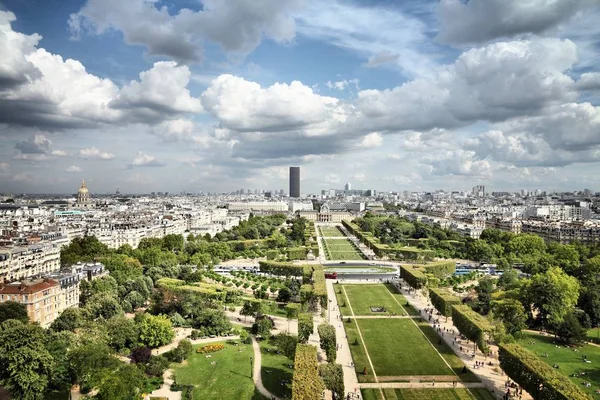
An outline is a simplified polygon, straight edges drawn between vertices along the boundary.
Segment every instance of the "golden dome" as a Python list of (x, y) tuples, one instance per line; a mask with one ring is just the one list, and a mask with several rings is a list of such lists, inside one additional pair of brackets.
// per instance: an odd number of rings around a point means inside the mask
[(88, 194), (89, 192), (86, 186), (84, 181), (82, 179), (82, 184), (78, 192), (80, 194)]

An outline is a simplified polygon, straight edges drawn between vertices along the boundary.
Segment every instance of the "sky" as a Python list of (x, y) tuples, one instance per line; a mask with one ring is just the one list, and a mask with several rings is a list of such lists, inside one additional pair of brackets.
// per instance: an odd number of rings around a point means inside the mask
[(465, 190), (483, 183), (487, 191), (600, 189), (600, 23), (600, 3), (595, 0), (366, 0), (358, 1), (330, 0), (0, 0), (0, 193), (75, 193), (83, 178), (92, 193), (207, 192), (227, 192), (239, 189), (288, 189), (288, 166), (301, 166), (301, 192), (310, 194), (351, 183), (352, 187), (384, 191)]

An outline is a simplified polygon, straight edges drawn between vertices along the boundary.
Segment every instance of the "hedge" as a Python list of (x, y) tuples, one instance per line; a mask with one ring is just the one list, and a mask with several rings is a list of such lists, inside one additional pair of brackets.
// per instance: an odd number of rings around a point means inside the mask
[(323, 382), (319, 375), (317, 355), (317, 350), (314, 346), (303, 344), (297, 344), (294, 362), (294, 370), (292, 382), (292, 400), (320, 400), (325, 387)]
[(297, 247), (293, 248), (288, 248), (287, 250), (287, 254), (288, 260), (306, 260), (307, 252), (308, 254), (308, 249), (305, 247)]
[(306, 303), (312, 304), (315, 299), (316, 299), (313, 285), (311, 284), (302, 284), (300, 288), (300, 299), (302, 304), (308, 304)]
[(285, 277), (294, 276), (303, 276), (304, 267), (301, 265), (297, 265), (289, 263), (285, 263), (272, 261), (259, 261), (259, 271), (266, 273), (270, 273), (274, 275), (287, 276)]
[(298, 339), (300, 343), (306, 343), (309, 337), (312, 333), (314, 329), (313, 317), (312, 313), (300, 313), (298, 316)]
[(315, 267), (313, 271), (312, 276), (314, 295), (318, 298), (322, 307), (327, 307), (327, 299), (328, 299), (327, 295), (326, 280), (323, 267), (319, 265)]
[(465, 336), (470, 340), (476, 343), (478, 348), (483, 352), (487, 353), (489, 349), (486, 342), (485, 334), (492, 330), (492, 326), (486, 318), (473, 310), (468, 305), (454, 305), (452, 308), (452, 316), (453, 322), (461, 334)]
[(523, 387), (533, 398), (540, 400), (590, 400), (593, 399), (584, 392), (565, 376), (558, 372), (532, 352), (517, 344), (511, 343), (499, 344), (499, 359), (501, 367), (507, 376)]
[(320, 346), (323, 351), (325, 351), (327, 358), (328, 363), (335, 363), (336, 359), (337, 351), (336, 332), (335, 328), (331, 325), (326, 323), (321, 323), (317, 328), (318, 333), (320, 338)]
[(448, 317), (452, 315), (452, 309), (454, 305), (458, 305), (462, 304), (461, 299), (453, 295), (447, 291), (442, 289), (433, 288), (429, 288), (429, 294), (431, 301), (434, 306), (443, 316)]
[(400, 268), (400, 275), (412, 288), (419, 289), (427, 284), (427, 278), (424, 273), (409, 265), (401, 265)]
[(424, 266), (426, 273), (431, 274), (439, 278), (444, 278), (454, 273), (456, 269), (456, 263), (453, 261), (443, 261), (441, 262), (432, 263)]

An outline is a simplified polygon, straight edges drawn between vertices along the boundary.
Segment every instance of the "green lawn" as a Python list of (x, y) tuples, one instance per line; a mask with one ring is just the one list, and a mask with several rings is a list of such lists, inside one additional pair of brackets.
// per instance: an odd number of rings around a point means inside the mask
[(319, 228), (322, 237), (345, 237), (345, 236), (341, 230), (336, 226), (323, 226)]
[[(291, 385), (293, 373), (293, 369), (288, 366), (293, 365), (293, 361), (281, 354), (277, 354), (277, 348), (271, 341), (264, 340), (260, 342), (262, 358), (261, 376), (263, 384), (268, 391), (282, 398), (291, 398)], [(282, 384), (283, 380), (286, 383)]]
[(364, 400), (451, 400), (494, 400), (493, 395), (487, 389), (440, 389), (433, 388), (429, 389), (383, 389), (385, 398), (381, 398), (381, 391), (377, 389), (362, 389), (362, 393)]
[(397, 299), (400, 303), (404, 309), (407, 314), (413, 316), (418, 316), (420, 315), (418, 311), (413, 306), (408, 303), (406, 298), (400, 293), (397, 292), (393, 284), (384, 284), (390, 293), (392, 293), (393, 297)]
[(600, 328), (593, 328), (588, 330), (587, 335), (588, 340), (593, 343), (600, 344)]
[[(406, 312), (401, 305), (407, 302), (402, 303), (402, 299), (395, 296), (389, 291), (387, 287), (382, 284), (357, 284), (353, 285), (340, 285), (335, 288), (342, 288), (342, 294), (346, 294), (353, 312), (356, 316), (369, 315), (374, 315), (387, 316), (388, 313), (394, 313), (398, 315), (406, 315)], [(375, 313), (371, 311), (370, 306), (377, 307), (385, 307), (386, 313)], [(342, 316), (352, 315), (350, 307), (341, 308)], [(341, 304), (348, 303), (343, 296)]]
[(354, 245), (348, 238), (344, 238), (342, 239), (324, 239), (323, 242), (326, 258), (329, 260), (361, 260), (365, 258), (362, 253), (354, 247)]
[[(581, 389), (589, 394), (594, 398), (598, 398), (598, 395), (594, 393), (600, 386), (600, 347), (588, 344), (578, 348), (576, 353), (572, 348), (568, 348), (563, 345), (555, 345), (553, 336), (545, 336), (529, 332), (524, 332), (523, 337), (517, 342), (532, 351), (539, 356), (545, 355), (547, 352), (548, 357), (541, 357), (541, 359), (551, 365), (557, 364), (560, 368), (557, 370), (568, 377)], [(585, 375), (581, 377), (572, 377), (569, 375), (585, 372)], [(582, 359), (582, 355), (587, 355), (587, 359), (592, 363), (585, 363)], [(590, 382), (592, 386), (588, 388), (583, 385), (584, 380)]]
[[(366, 348), (378, 376), (401, 376), (424, 375), (445, 375), (454, 376), (453, 371), (445, 364), (443, 360), (425, 338), (421, 332), (410, 319), (358, 319), (354, 321), (357, 322), (365, 342)], [(362, 371), (363, 365), (357, 365), (358, 369)], [(350, 346), (352, 351), (355, 346)]]
[[(253, 355), (252, 346), (247, 345), (234, 346), (221, 342), (226, 345), (224, 350), (212, 354), (212, 358), (206, 358), (204, 354), (195, 353), (196, 348), (203, 345), (194, 346), (194, 352), (187, 361), (174, 367), (174, 374), (178, 383), (196, 386), (193, 393), (194, 400), (216, 400), (229, 399), (252, 400), (266, 400), (255, 388), (251, 375), (251, 368), (250, 359)], [(210, 365), (213, 360), (217, 365)]]

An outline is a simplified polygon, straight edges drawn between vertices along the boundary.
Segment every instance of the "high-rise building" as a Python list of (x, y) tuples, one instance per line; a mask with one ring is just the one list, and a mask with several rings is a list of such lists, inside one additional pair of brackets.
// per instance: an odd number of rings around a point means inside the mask
[(300, 198), (300, 167), (290, 167), (289, 172), (289, 196), (295, 198)]
[(474, 197), (485, 197), (485, 186), (481, 185), (476, 185), (478, 186), (474, 186), (472, 190), (472, 193)]
[(350, 191), (351, 189), (351, 183), (347, 182), (344, 187), (345, 192), (346, 191)]

